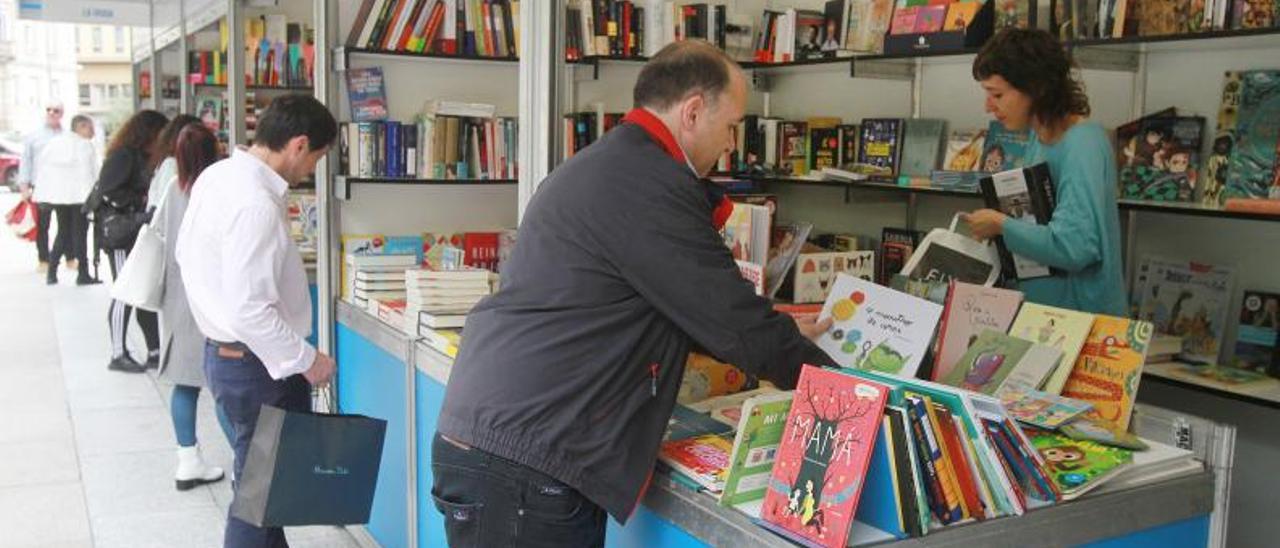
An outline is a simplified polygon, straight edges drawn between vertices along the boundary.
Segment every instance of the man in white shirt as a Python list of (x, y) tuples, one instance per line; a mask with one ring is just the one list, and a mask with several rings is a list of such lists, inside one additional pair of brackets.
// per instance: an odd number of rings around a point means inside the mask
[[(207, 340), (204, 367), (211, 391), (234, 427), (235, 477), (240, 477), (261, 404), (297, 411), (310, 410), (310, 387), (326, 384), (335, 372), (334, 360), (305, 341), (310, 332), (312, 305), (301, 257), (290, 236), (286, 213), (286, 192), (313, 172), (316, 163), (327, 151), (337, 135), (337, 124), (326, 108), (311, 96), (291, 95), (276, 98), (258, 120), (254, 145), (206, 168), (194, 184), (188, 209), (178, 234), (175, 253), (194, 318)], [(287, 546), (282, 528), (257, 528), (229, 515), (224, 546), (238, 548)]]
[(71, 132), (63, 132), (46, 143), (38, 158), (33, 197), (41, 206), (49, 208), (56, 215), (58, 226), (57, 235), (48, 254), (49, 260), (55, 267), (47, 269), (46, 276), (49, 286), (57, 283), (57, 265), (63, 256), (78, 263), (78, 286), (101, 283), (89, 275), (89, 266), (86, 256), (87, 219), (81, 209), (97, 178), (96, 152), (91, 141), (95, 133), (93, 121), (85, 115), (76, 115), (71, 122)]
[[(21, 162), (19, 166), (18, 182), (25, 198), (29, 197), (33, 191), (33, 185), (37, 183), (38, 161), (45, 145), (63, 131), (61, 124), (64, 108), (60, 101), (51, 101), (46, 106), (46, 119), (44, 124), (25, 136)], [(37, 247), (39, 269), (43, 272), (48, 266), (49, 240), (48, 242), (49, 226), (53, 212), (52, 208), (36, 199), (38, 208)], [(56, 263), (53, 268), (57, 268)]]

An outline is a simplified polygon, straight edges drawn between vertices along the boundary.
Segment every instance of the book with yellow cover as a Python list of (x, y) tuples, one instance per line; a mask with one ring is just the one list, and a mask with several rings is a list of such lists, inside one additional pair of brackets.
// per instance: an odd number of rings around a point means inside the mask
[(1111, 424), (1121, 431), (1127, 430), (1132, 413), (1142, 369), (1154, 329), (1153, 325), (1149, 322), (1099, 315), (1063, 389), (1062, 396), (1091, 403), (1094, 408), (1085, 415)]
[(1052, 394), (1060, 394), (1082, 347), (1089, 335), (1094, 319), (1093, 315), (1083, 312), (1069, 310), (1028, 302), (1022, 306), (1008, 332), (1009, 335), (1062, 350), (1062, 359), (1044, 384), (1042, 390)]

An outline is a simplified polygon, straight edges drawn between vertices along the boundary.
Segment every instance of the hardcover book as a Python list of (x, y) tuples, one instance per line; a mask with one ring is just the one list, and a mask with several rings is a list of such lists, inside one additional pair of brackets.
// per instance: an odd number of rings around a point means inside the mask
[(814, 128), (810, 130), (809, 141), (810, 148), (809, 161), (810, 170), (819, 170), (826, 167), (838, 167), (840, 151), (840, 131), (836, 128)]
[(1223, 197), (1227, 199), (1234, 198), (1275, 198), (1271, 193), (1277, 161), (1277, 137), (1280, 133), (1280, 70), (1255, 70), (1240, 73), (1239, 105), (1234, 130), (1234, 139), (1229, 157), (1229, 165)]
[(691, 479), (701, 487), (713, 493), (719, 493), (723, 490), (725, 478), (729, 464), (729, 454), (733, 446), (726, 435), (704, 435), (692, 438), (664, 441), (659, 452), (659, 460), (673, 469)]
[(802, 369), (766, 493), (761, 518), (811, 543), (832, 548), (846, 547), (889, 391), (885, 386), (836, 371), (805, 365)]
[(916, 32), (916, 28), (921, 8), (917, 6), (899, 7), (894, 10), (890, 32), (893, 35), (910, 34)]
[(808, 125), (804, 122), (785, 121), (779, 124), (778, 143), (779, 147), (778, 158), (779, 162), (778, 172), (785, 176), (802, 176), (808, 173), (807, 159), (808, 155), (807, 134)]
[(943, 28), (947, 11), (947, 5), (943, 4), (942, 5), (934, 4), (920, 7), (916, 20), (914, 29), (914, 33), (932, 33), (941, 31)]
[(933, 380), (946, 378), (948, 374), (973, 343), (981, 332), (990, 329), (1004, 334), (1012, 323), (1023, 300), (1023, 295), (1018, 291), (988, 287), (956, 281), (951, 284), (939, 330), (939, 340), (933, 371)]
[(1195, 198), (1199, 177), (1200, 153), (1204, 123), (1204, 117), (1158, 117), (1144, 119), (1139, 132), (1131, 145), (1124, 148), (1126, 166), (1120, 172), (1120, 197), (1131, 199), (1190, 202)]
[[(946, 154), (943, 165), (943, 170), (950, 171), (974, 171), (978, 169), (986, 137), (986, 130), (961, 130), (951, 132), (947, 145)], [(951, 4), (954, 6), (971, 5), (978, 6), (977, 2)]]
[(794, 394), (789, 391), (755, 396), (742, 403), (724, 488), (719, 502), (723, 506), (731, 506), (750, 501), (763, 499), (766, 493), (769, 479), (783, 435)]
[(995, 391), (1027, 352), (1033, 344), (1029, 341), (1007, 335), (1001, 331), (988, 329), (983, 331), (942, 380), (944, 384), (990, 395)]
[(861, 135), (858, 162), (884, 168), (895, 174), (898, 172), (903, 126), (903, 119), (864, 119), (861, 125)]
[(1094, 319), (1092, 314), (1027, 302), (1022, 307), (1008, 334), (1030, 341), (1056, 348), (1062, 351), (1062, 359), (1042, 389), (1050, 394), (1060, 394), (1085, 342), (1091, 331)]
[(971, 1), (959, 1), (949, 4), (946, 14), (944, 30), (949, 31), (965, 31), (972, 22), (976, 16), (978, 11), (982, 5), (982, 1), (973, 0)]
[(1091, 404), (1040, 391), (1030, 386), (1018, 383), (1006, 383), (997, 391), (997, 395), (1010, 417), (1025, 424), (1045, 429), (1053, 430), (1075, 419), (1092, 408)]
[(837, 127), (839, 139), (839, 155), (838, 162), (836, 166), (843, 169), (849, 164), (854, 163), (858, 161), (859, 136), (859, 125), (855, 124), (843, 124)]
[(1075, 440), (1058, 433), (1036, 429), (1027, 431), (1028, 436), (1037, 451), (1045, 460), (1051, 479), (1060, 491), (1064, 500), (1071, 500), (1096, 487), (1117, 474), (1132, 463), (1133, 455), (1130, 450), (1106, 446), (1088, 441)]
[(818, 341), (819, 346), (841, 365), (853, 369), (866, 369), (908, 378), (913, 378), (930, 345), (943, 308), (934, 303), (845, 274), (839, 274), (819, 318), (833, 318), (834, 324)]
[(939, 119), (911, 119), (906, 121), (903, 138), (902, 157), (900, 173), (913, 177), (928, 177), (938, 166), (942, 141), (945, 131), (946, 121)]
[(1220, 358), (1233, 290), (1234, 270), (1226, 267), (1190, 262), (1180, 262), (1147, 256), (1139, 265), (1133, 291), (1138, 304), (1136, 318), (1153, 323), (1155, 332), (1182, 337), (1182, 359), (1199, 363), (1216, 363)]
[[(1023, 222), (1045, 225), (1050, 222), (1055, 205), (1055, 189), (1047, 164), (1042, 163), (1026, 168), (1017, 168), (992, 174), (979, 180), (986, 207), (1000, 211), (1016, 222)], [(1008, 278), (1027, 279), (1049, 276), (1052, 272), (1048, 267), (1025, 257), (1013, 253), (1005, 246), (1002, 238), (995, 238), (1000, 252), (1003, 272)]]
[(989, 124), (983, 150), (983, 154), (979, 170), (991, 173), (1000, 172), (1022, 167), (1030, 138), (1029, 132), (1023, 131), (1016, 132), (1006, 129), (999, 121), (993, 120)]
[(1280, 354), (1277, 354), (1277, 348), (1280, 343), (1280, 294), (1250, 290), (1244, 292), (1243, 296), (1235, 345), (1233, 365), (1241, 368), (1280, 377)]
[(346, 71), (348, 94), (353, 120), (357, 122), (365, 122), (386, 120), (388, 116), (383, 72), (381, 67), (362, 68), (350, 69)]
[(1112, 424), (1121, 431), (1128, 429), (1147, 352), (1154, 329), (1150, 322), (1100, 315), (1095, 318), (1092, 330), (1062, 391), (1062, 396), (1090, 403), (1094, 406), (1087, 416)]
[(887, 286), (893, 276), (900, 273), (909, 261), (920, 240), (920, 233), (911, 230), (886, 227), (882, 229), (882, 236), (880, 245), (879, 272), (876, 283)]
[(995, 30), (1007, 28), (1020, 28), (1024, 29), (1033, 28), (1035, 21), (1035, 4), (1029, 0), (995, 0)]

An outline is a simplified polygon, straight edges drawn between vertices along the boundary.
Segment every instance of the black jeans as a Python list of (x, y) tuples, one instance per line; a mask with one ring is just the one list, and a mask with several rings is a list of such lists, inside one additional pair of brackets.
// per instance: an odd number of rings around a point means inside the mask
[(88, 262), (86, 258), (86, 245), (88, 222), (81, 210), (83, 204), (48, 204), (57, 216), (58, 231), (53, 243), (46, 256), (48, 261), (55, 265), (64, 257), (77, 260), (79, 264), (79, 275), (82, 279), (89, 277)]
[(432, 468), (434, 483), (431, 494), (437, 508), (444, 516), (446, 533), (450, 547), (603, 547), (607, 515), (601, 507), (582, 496), (578, 491), (551, 477), (522, 465), (473, 448), (460, 447), (437, 434), (432, 441)]
[[(262, 405), (270, 405), (290, 411), (310, 411), (310, 386), (302, 375), (293, 375), (281, 380), (272, 379), (261, 361), (243, 345), (206, 342), (203, 367), (210, 389), (218, 406), (225, 412), (234, 432), (234, 470), (237, 482), (233, 483), (233, 490), (238, 490), (238, 480), (242, 475), (247, 453), (255, 431), (258, 415)], [(288, 544), (282, 527), (255, 527), (228, 514), (224, 537), (224, 548), (286, 548)]]
[(38, 258), (39, 262), (48, 262), (50, 249), (49, 236), (50, 227), (54, 210), (53, 204), (45, 203), (37, 203), (37, 234), (36, 243)]

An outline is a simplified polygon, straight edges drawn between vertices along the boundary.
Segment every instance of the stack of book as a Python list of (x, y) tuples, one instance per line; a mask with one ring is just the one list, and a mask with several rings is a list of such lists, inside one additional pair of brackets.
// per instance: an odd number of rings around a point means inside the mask
[(349, 290), (345, 294), (350, 295), (352, 303), (361, 308), (370, 309), (371, 305), (377, 307), (376, 301), (404, 300), (406, 296), (405, 285), (405, 270), (415, 267), (417, 263), (417, 256), (405, 254), (364, 255), (348, 254), (345, 259), (348, 274)]
[(347, 40), (346, 46), (393, 52), (401, 52), (474, 57), (517, 58), (519, 53), (519, 0), (364, 0), (359, 9)]
[(494, 105), (430, 100), (413, 122), (366, 120), (340, 124), (339, 139), (339, 168), (345, 175), (360, 177), (414, 177), (446, 180), (489, 179), (513, 179), (518, 177), (517, 154), (516, 146), (518, 127), (516, 118), (496, 116)]
[(634, 5), (640, 2), (625, 1), (571, 0), (566, 7), (566, 60), (575, 61), (587, 57), (636, 57), (644, 54), (646, 45), (645, 32), (646, 9)]
[(477, 268), (465, 268), (456, 270), (412, 269), (405, 272), (406, 298), (405, 317), (415, 321), (418, 334), (438, 329), (454, 329), (463, 327), (468, 313), (480, 300), (492, 293), (494, 274), (488, 270)]

